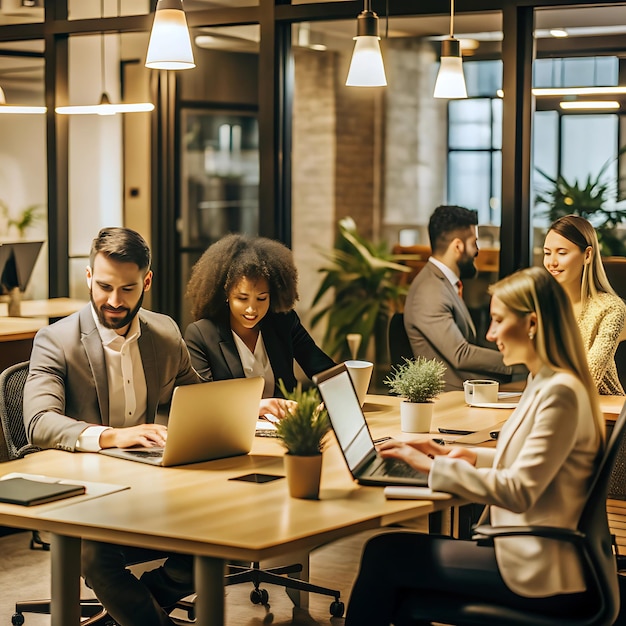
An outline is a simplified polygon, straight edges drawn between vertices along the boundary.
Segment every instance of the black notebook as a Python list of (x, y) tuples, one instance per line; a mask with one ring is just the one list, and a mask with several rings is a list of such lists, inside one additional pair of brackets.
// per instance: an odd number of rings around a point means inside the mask
[(29, 506), (45, 503), (78, 495), (84, 494), (86, 490), (84, 485), (41, 482), (20, 477), (15, 477), (4, 480), (0, 480), (0, 502)]

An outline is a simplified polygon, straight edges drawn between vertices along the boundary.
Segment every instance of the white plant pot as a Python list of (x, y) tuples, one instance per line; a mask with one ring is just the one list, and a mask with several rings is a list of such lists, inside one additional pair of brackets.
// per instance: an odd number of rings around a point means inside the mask
[(401, 431), (411, 433), (429, 433), (431, 428), (431, 424), (433, 413), (434, 403), (430, 402), (424, 403), (413, 403), (406, 401), (402, 401), (400, 406), (401, 424)]

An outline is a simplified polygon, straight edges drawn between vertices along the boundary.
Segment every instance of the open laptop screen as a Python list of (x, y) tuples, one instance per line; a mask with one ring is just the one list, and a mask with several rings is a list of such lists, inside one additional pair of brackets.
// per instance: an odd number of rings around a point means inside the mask
[(355, 471), (364, 460), (376, 450), (349, 374), (344, 365), (340, 365), (319, 375), (314, 378), (327, 409), (332, 426), (351, 473)]

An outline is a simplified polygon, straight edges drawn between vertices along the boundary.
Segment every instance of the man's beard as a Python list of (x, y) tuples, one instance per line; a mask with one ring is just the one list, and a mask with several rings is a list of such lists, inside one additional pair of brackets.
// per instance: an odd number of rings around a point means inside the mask
[[(90, 300), (100, 322), (105, 328), (116, 330), (124, 327), (130, 324), (137, 314), (142, 304), (145, 292), (143, 290), (136, 305), (132, 310), (125, 307), (122, 308), (128, 313), (121, 318), (117, 318), (111, 321), (105, 317), (106, 304), (99, 308), (96, 305), (93, 298), (92, 290), (90, 290)], [(121, 309), (113, 309), (118, 311)]]
[(461, 280), (473, 278), (477, 273), (477, 269), (475, 265), (475, 258), (464, 255), (463, 259), (459, 260), (457, 263), (459, 270)]

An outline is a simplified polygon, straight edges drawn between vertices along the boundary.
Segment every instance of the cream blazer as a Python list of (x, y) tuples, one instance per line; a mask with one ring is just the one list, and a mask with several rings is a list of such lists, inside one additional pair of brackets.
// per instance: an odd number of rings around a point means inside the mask
[[(575, 529), (579, 519), (600, 446), (600, 437), (593, 419), (588, 393), (578, 379), (571, 375), (544, 367), (535, 377), (529, 376), (528, 383), (517, 407), (503, 427), (495, 449), (480, 449), (476, 468), (463, 460), (438, 457), (434, 461), (429, 480), (431, 489), (451, 492), (471, 501), (489, 505), (492, 526), (519, 525), (547, 525)], [(553, 540), (530, 537), (499, 538), (495, 543), (496, 558), (503, 580), (513, 592), (526, 597), (539, 597), (584, 591), (585, 587), (581, 564), (572, 546)]]

